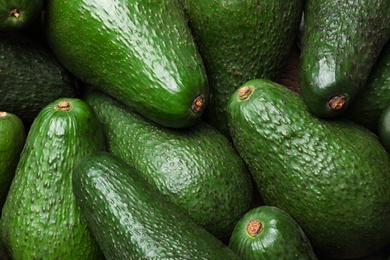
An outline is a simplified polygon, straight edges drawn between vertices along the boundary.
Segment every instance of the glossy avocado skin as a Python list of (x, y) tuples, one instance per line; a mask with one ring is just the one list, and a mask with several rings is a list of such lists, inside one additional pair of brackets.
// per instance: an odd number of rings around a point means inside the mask
[[(252, 209), (245, 214), (238, 222), (233, 232), (229, 242), (229, 247), (238, 255), (243, 259), (253, 260), (260, 259), (299, 259), (316, 260), (317, 258), (309, 241), (305, 234), (297, 222), (288, 214), (284, 211), (276, 207), (272, 206), (264, 205)], [(261, 224), (260, 230), (252, 233), (248, 227), (254, 220)]]
[(0, 2), (0, 31), (18, 31), (25, 28), (29, 27), (40, 15), (43, 7), (44, 0), (8, 0)]
[[(49, 44), (61, 63), (78, 78), (82, 81), (99, 89), (111, 95), (150, 119), (167, 127), (182, 128), (193, 124), (201, 117), (208, 100), (208, 84), (203, 63), (185, 19), (182, 8), (176, 0), (151, 1), (134, 1), (114, 0), (97, 2), (93, 0), (71, 1), (54, 0), (48, 2), (45, 11), (44, 25)], [(202, 106), (193, 109), (194, 102), (198, 97), (202, 97)]]
[(168, 200), (176, 204), (196, 222), (214, 235), (223, 240), (228, 239), (238, 219), (249, 210), (252, 204), (252, 183), (246, 166), (228, 139), (208, 124), (202, 121), (198, 122), (190, 128), (184, 129), (172, 129), (161, 126), (147, 119), (101, 91), (94, 90), (87, 96), (86, 100), (93, 108), (103, 126), (109, 152), (117, 155), (133, 167), (157, 190)]
[(357, 96), (355, 100), (351, 105), (350, 109), (345, 113), (345, 117), (358, 123), (376, 132), (379, 125), (379, 119), (383, 111), (390, 103), (390, 40), (382, 50), (380, 55), (377, 60), (372, 69), (365, 85), (361, 92)]
[(59, 98), (67, 97), (71, 98), (75, 97), (77, 93), (73, 76), (60, 64), (51, 52), (42, 45), (32, 40), (26, 36), (18, 32), (0, 32), (0, 55), (1, 59), (0, 68), (0, 110), (6, 111), (15, 114), (24, 122), (26, 126), (30, 126), (33, 121), (38, 114), (45, 106)]
[[(358, 258), (374, 253), (388, 245), (390, 238), (390, 192), (388, 188), (390, 183), (390, 160), (389, 155), (381, 144), (377, 136), (367, 129), (355, 123), (345, 120), (329, 120), (320, 119), (308, 111), (301, 96), (282, 86), (270, 81), (258, 79), (243, 84), (252, 90), (245, 93), (248, 88), (238, 89), (232, 96), (229, 103), (229, 119), (233, 141), (239, 153), (246, 163), (254, 179), (266, 205), (274, 205), (284, 210), (296, 220), (305, 232), (316, 252), (323, 256), (337, 258)], [(237, 97), (240, 92), (249, 98), (241, 100)]]
[[(390, 38), (390, 1), (386, 0), (364, 1), (347, 1), (341, 0), (331, 1), (307, 0), (305, 4), (304, 36), (299, 65), (299, 83), (302, 95), (309, 109), (318, 116), (327, 118), (340, 116), (350, 107), (357, 95), (364, 87), (369, 74), (379, 55), (382, 48)], [(332, 109), (327, 102), (334, 97), (340, 95), (346, 97), (344, 105)]]
[(111, 153), (94, 153), (86, 156), (80, 160), (73, 170), (73, 190), (77, 201), (81, 209), (107, 260), (115, 259), (239, 259), (226, 245), (189, 219), (181, 210), (166, 200), (151, 186), (142, 178), (139, 172), (119, 158)]
[(1, 213), (1, 209), (6, 199), (9, 187), (15, 174), (16, 167), (19, 161), (19, 157), (24, 145), (26, 137), (26, 131), (23, 123), (19, 117), (14, 114), (6, 112), (0, 112), (0, 188), (0, 215)]
[[(105, 149), (103, 133), (91, 107), (81, 99), (59, 99), (45, 106), (34, 121), (28, 133), (26, 141), (3, 209), (0, 221), (0, 238), (3, 242), (11, 259), (44, 259), (49, 256), (53, 259), (102, 259), (102, 253), (87, 227), (87, 224), (77, 204), (72, 191), (71, 174), (73, 167), (80, 158), (87, 154)], [(71, 107), (69, 111), (58, 110), (56, 106), (65, 100), (69, 102)]]
[(226, 110), (227, 102), (234, 90), (246, 81), (253, 78), (261, 78), (276, 79), (279, 75), (287, 57), (295, 41), (303, 8), (303, 0), (294, 0), (283, 2), (278, 1), (206, 0), (182, 0), (190, 26), (205, 64), (210, 88), (210, 100), (205, 112), (205, 119), (229, 138)]

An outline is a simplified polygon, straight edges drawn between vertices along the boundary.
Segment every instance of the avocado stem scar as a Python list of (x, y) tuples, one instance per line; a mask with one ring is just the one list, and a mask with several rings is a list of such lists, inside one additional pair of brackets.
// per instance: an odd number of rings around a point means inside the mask
[(2, 112), (1, 110), (0, 114), (0, 118), (2, 118), (6, 116), (7, 114), (7, 112)]
[(10, 16), (13, 16), (17, 18), (20, 16), (19, 10), (15, 8), (16, 9), (12, 9), (10, 12)]
[(330, 107), (333, 111), (337, 111), (343, 108), (344, 107), (347, 100), (347, 97), (344, 95), (338, 95), (333, 97), (328, 101), (329, 108)]
[(192, 111), (196, 112), (200, 112), (202, 109), (204, 105), (204, 99), (203, 95), (198, 95), (200, 96), (197, 96), (194, 100), (192, 104)]
[(254, 237), (256, 236), (262, 231), (263, 227), (262, 223), (260, 221), (256, 220), (251, 220), (247, 225), (246, 230), (250, 236)]
[(71, 106), (69, 102), (65, 100), (66, 101), (62, 101), (58, 103), (55, 107), (56, 110), (67, 111), (69, 111), (71, 108)]
[(253, 92), (251, 87), (249, 86), (245, 86), (241, 87), (238, 91), (238, 99), (240, 100), (244, 100), (248, 98), (249, 98), (249, 97), (252, 93)]

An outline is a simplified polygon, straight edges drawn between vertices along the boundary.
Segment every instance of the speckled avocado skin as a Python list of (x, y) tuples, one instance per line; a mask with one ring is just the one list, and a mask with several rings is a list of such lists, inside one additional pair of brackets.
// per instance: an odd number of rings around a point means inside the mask
[(246, 166), (229, 140), (223, 135), (205, 122), (200, 121), (191, 127), (184, 130), (163, 127), (147, 119), (101, 91), (94, 90), (87, 96), (86, 100), (93, 108), (98, 118), (102, 123), (109, 151), (118, 156), (134, 167), (147, 181), (167, 199), (177, 205), (195, 221), (220, 239), (228, 239), (238, 219), (249, 210), (252, 204), (252, 183)]
[[(358, 258), (374, 253), (388, 245), (390, 238), (390, 160), (389, 155), (379, 141), (378, 137), (364, 127), (347, 120), (328, 120), (320, 119), (308, 111), (302, 98), (290, 90), (271, 81), (256, 79), (247, 82), (233, 94), (229, 102), (229, 119), (231, 132), (235, 146), (247, 165), (266, 204), (276, 206), (284, 210), (298, 222), (305, 232), (317, 253), (323, 256), (338, 258)], [(241, 100), (237, 94), (241, 93), (245, 98)]]
[(23, 123), (19, 117), (14, 114), (2, 111), (0, 111), (0, 188), (0, 215), (1, 213), (1, 209), (6, 199), (9, 187), (15, 174), (16, 167), (19, 161), (20, 155), (24, 145), (26, 137), (26, 131)]
[(240, 259), (226, 245), (189, 219), (180, 209), (167, 201), (150, 185), (142, 177), (139, 172), (119, 158), (111, 153), (96, 153), (87, 155), (78, 162), (73, 171), (73, 188), (76, 199), (81, 209), (107, 260), (136, 259)]
[(210, 101), (205, 112), (205, 119), (229, 138), (229, 132), (226, 112), (228, 100), (235, 89), (248, 80), (254, 78), (262, 78), (275, 79), (279, 76), (288, 55), (295, 41), (303, 8), (303, 1), (299, 0), (281, 1), (268, 1), (252, 0), (248, 1), (236, 0), (182, 0), (190, 26), (205, 64), (210, 88)]
[[(346, 112), (364, 86), (372, 68), (376, 61), (383, 47), (390, 38), (390, 1), (386, 0), (363, 1), (337, 0), (332, 1), (306, 0), (304, 10), (304, 35), (298, 72), (300, 89), (305, 102), (311, 111), (318, 116), (329, 118), (339, 116)], [(340, 95), (346, 96), (346, 103), (339, 109), (332, 109), (327, 102), (334, 97)]]
[[(82, 81), (95, 87), (111, 95), (127, 105), (132, 107), (149, 119), (168, 127), (182, 128), (190, 126), (200, 118), (208, 101), (208, 84), (204, 66), (181, 7), (176, 0), (156, 0), (134, 1), (120, 0), (98, 1), (92, 0), (70, 1), (54, 0), (47, 3), (45, 10), (44, 26), (47, 38), (52, 50), (63, 65), (74, 75)], [(203, 99), (201, 107), (193, 108), (194, 102), (200, 95)]]
[[(74, 166), (79, 159), (87, 154), (105, 149), (104, 136), (92, 109), (87, 103), (79, 99), (59, 99), (44, 107), (32, 124), (27, 136), (26, 142), (20, 157), (15, 176), (11, 184), (7, 199), (2, 210), (2, 215), (0, 221), (0, 237), (12, 259), (64, 259), (102, 259), (102, 253), (87, 227), (87, 223), (82, 215), (74, 197), (72, 189), (71, 174)], [(69, 111), (58, 110), (54, 107), (65, 100), (69, 102), (71, 107)]]
[(378, 129), (381, 115), (383, 111), (390, 103), (390, 40), (383, 48), (371, 71), (364, 87), (350, 107), (344, 116), (349, 119), (354, 121), (374, 131), (374, 132)]

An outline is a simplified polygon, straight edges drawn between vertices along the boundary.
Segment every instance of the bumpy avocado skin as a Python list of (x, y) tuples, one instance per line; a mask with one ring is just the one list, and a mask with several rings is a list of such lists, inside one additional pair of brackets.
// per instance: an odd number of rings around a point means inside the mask
[(210, 100), (205, 112), (205, 119), (229, 138), (229, 132), (226, 112), (228, 100), (235, 89), (248, 80), (254, 78), (263, 78), (274, 79), (278, 77), (297, 36), (300, 19), (303, 9), (303, 1), (299, 0), (283, 1), (249, 1), (235, 0), (231, 1), (221, 0), (182, 0), (190, 26), (205, 64), (210, 88)]
[(50, 51), (44, 46), (36, 42), (19, 32), (0, 32), (0, 110), (6, 111), (16, 115), (29, 127), (39, 113), (45, 106), (59, 98), (67, 97), (72, 98), (76, 96), (76, 92), (75, 81), (73, 77), (58, 61)]
[[(111, 95), (150, 119), (165, 126), (177, 128), (187, 127), (195, 123), (203, 113), (209, 98), (208, 84), (203, 62), (186, 21), (182, 7), (176, 0), (163, 0), (127, 1), (121, 0), (99, 1), (92, 0), (70, 1), (54, 0), (47, 3), (45, 10), (44, 27), (49, 44), (59, 60), (70, 72), (82, 81), (99, 89)], [(194, 102), (198, 97), (202, 97), (202, 101)]]
[(378, 127), (380, 117), (383, 111), (390, 103), (390, 40), (382, 50), (380, 55), (377, 60), (372, 69), (365, 85), (361, 92), (357, 96), (355, 100), (351, 105), (350, 109), (345, 113), (345, 117), (358, 123), (376, 132)]
[[(376, 135), (362, 126), (347, 120), (328, 120), (320, 119), (308, 111), (302, 98), (288, 89), (271, 81), (256, 79), (243, 85), (249, 87), (250, 91), (246, 92), (247, 88), (237, 90), (232, 96), (229, 102), (229, 119), (231, 132), (235, 146), (247, 165), (257, 184), (259, 191), (267, 205), (274, 205), (286, 211), (300, 224), (318, 254), (336, 258), (357, 258), (376, 252), (387, 245), (390, 240), (390, 192), (388, 188), (390, 183), (390, 158)], [(239, 92), (248, 98), (241, 100), (237, 97)]]
[[(317, 258), (307, 237), (300, 226), (291, 216), (281, 209), (274, 206), (263, 205), (252, 209), (245, 214), (238, 222), (233, 232), (229, 242), (229, 247), (238, 255), (243, 259), (251, 260), (262, 259), (299, 259), (316, 260)], [(248, 228), (253, 221), (261, 225), (258, 231), (254, 232), (254, 229)]]
[(195, 221), (211, 233), (221, 239), (228, 239), (238, 219), (249, 210), (252, 204), (253, 188), (249, 173), (246, 166), (229, 140), (223, 135), (205, 122), (200, 121), (190, 128), (182, 129), (172, 129), (161, 126), (147, 119), (106, 94), (98, 90), (94, 90), (88, 94), (86, 100), (93, 108), (98, 118), (102, 123), (107, 141), (108, 150), (120, 157), (133, 167), (157, 190), (167, 199), (177, 205)]
[(240, 259), (230, 248), (193, 221), (177, 207), (163, 198), (137, 171), (123, 160), (111, 153), (101, 152), (87, 155), (78, 162), (73, 171), (73, 188), (76, 199), (87, 221), (90, 228), (96, 237), (107, 260), (147, 259)]
[[(300, 89), (305, 102), (311, 111), (318, 116), (327, 118), (340, 116), (346, 112), (355, 99), (357, 95), (364, 87), (371, 70), (377, 59), (383, 47), (390, 38), (390, 1), (386, 0), (362, 1), (350, 1), (338, 0), (332, 1), (306, 0), (304, 10), (304, 35), (298, 72)], [(332, 109), (327, 102), (336, 96), (343, 96), (347, 99), (345, 103)]]
[(23, 123), (19, 117), (14, 114), (0, 111), (0, 188), (0, 215), (1, 213), (1, 209), (5, 201), (10, 185), (15, 174), (15, 171), (20, 158), (20, 154), (24, 146), (25, 141), (26, 137), (26, 131)]
[[(102, 254), (97, 243), (88, 229), (87, 224), (76, 202), (72, 189), (72, 178), (71, 174), (74, 166), (79, 159), (87, 154), (105, 150), (105, 144), (102, 130), (91, 107), (85, 101), (78, 99), (64, 98), (54, 101), (43, 108), (34, 121), (28, 133), (24, 147), (5, 203), (0, 221), (0, 238), (3, 242), (11, 259), (71, 259), (102, 259)], [(59, 110), (55, 107), (63, 101), (68, 101), (72, 108), (68, 111)]]

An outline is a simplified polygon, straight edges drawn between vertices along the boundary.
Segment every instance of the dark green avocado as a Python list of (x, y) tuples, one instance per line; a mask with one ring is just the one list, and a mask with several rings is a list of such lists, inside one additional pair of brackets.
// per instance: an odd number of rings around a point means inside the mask
[(379, 123), (379, 119), (383, 111), (390, 103), (390, 40), (382, 50), (382, 51), (372, 69), (365, 85), (361, 92), (356, 96), (355, 100), (345, 114), (345, 117), (358, 123), (376, 132)]
[(182, 0), (188, 18), (188, 22), (198, 46), (206, 68), (210, 89), (210, 100), (205, 111), (205, 120), (222, 132), (225, 136), (229, 137), (229, 132), (226, 112), (228, 100), (235, 89), (251, 78), (260, 78), (277, 79), (280, 74), (297, 35), (301, 16), (303, 9), (303, 0), (278, 1), (206, 0)]
[(272, 206), (264, 205), (252, 209), (245, 214), (238, 222), (231, 236), (229, 243), (229, 247), (238, 255), (243, 259), (251, 260), (264, 259), (287, 259), (291, 260), (298, 259), (316, 260), (317, 258), (309, 241), (299, 224), (288, 214), (279, 208)]
[(390, 0), (373, 0), (355, 1), (335, 0), (331, 1), (313, 0), (306, 0), (304, 10), (304, 35), (298, 72), (301, 94), (311, 112), (318, 116), (326, 118), (337, 117), (345, 113), (365, 86), (369, 74), (386, 42), (390, 40)]
[(246, 166), (229, 140), (223, 135), (204, 121), (199, 121), (191, 127), (184, 129), (175, 129), (164, 127), (149, 120), (103, 92), (95, 90), (88, 94), (86, 100), (92, 107), (103, 126), (109, 152), (117, 155), (133, 167), (157, 190), (168, 200), (174, 203), (192, 218), (195, 222), (220, 239), (228, 240), (238, 219), (249, 210), (252, 204), (252, 183)]
[(61, 65), (50, 51), (44, 46), (19, 32), (0, 32), (0, 110), (6, 111), (16, 115), (29, 127), (39, 113), (45, 106), (59, 98), (67, 97), (71, 98), (76, 96), (76, 82), (72, 75)]
[(34, 121), (29, 131), (3, 209), (0, 221), (0, 237), (11, 259), (76, 259), (95, 260), (102, 259), (102, 254), (98, 245), (88, 228), (85, 220), (76, 202), (72, 189), (72, 178), (71, 174), (74, 166), (79, 159), (87, 154), (105, 150), (104, 136), (100, 125), (91, 107), (84, 100), (73, 98), (60, 98), (44, 107)]
[(78, 162), (73, 171), (73, 190), (77, 201), (87, 221), (89, 228), (96, 238), (107, 260), (136, 259), (211, 259), (220, 260), (239, 259), (230, 248), (193, 221), (177, 207), (163, 198), (141, 175), (138, 171), (113, 154), (100, 152), (87, 155)]
[(103, 1), (87, 0), (73, 1), (53, 0), (47, 2), (44, 19), (44, 26), (49, 45), (61, 63), (74, 75), (80, 80), (109, 94), (134, 109), (148, 118), (167, 127), (180, 128), (191, 126), (201, 117), (209, 99), (208, 84), (203, 62), (186, 21), (182, 7), (176, 0), (146, 0), (142, 1), (128, 0), (109, 0)]
[(38, 19), (42, 11), (43, 7), (44, 0), (2, 0), (0, 3), (0, 31), (18, 31), (22, 29), (26, 28), (30, 26)]
[(321, 119), (309, 112), (301, 96), (283, 86), (268, 80), (255, 79), (247, 82), (233, 94), (229, 102), (229, 120), (232, 139), (237, 150), (245, 162), (254, 179), (265, 204), (275, 206), (285, 211), (295, 219), (304, 231), (318, 255), (334, 258), (358, 258), (374, 253), (387, 246), (390, 240), (390, 160), (389, 155), (381, 144), (378, 137), (369, 130), (354, 122), (342, 119)]

